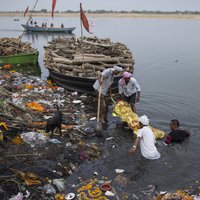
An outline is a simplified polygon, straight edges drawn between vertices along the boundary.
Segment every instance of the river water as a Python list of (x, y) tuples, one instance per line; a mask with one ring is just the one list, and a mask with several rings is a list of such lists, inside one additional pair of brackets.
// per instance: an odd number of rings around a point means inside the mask
[[(110, 38), (114, 41), (118, 41), (126, 44), (132, 50), (135, 60), (135, 76), (142, 88), (141, 100), (137, 105), (137, 111), (139, 115), (146, 114), (150, 119), (153, 126), (160, 128), (168, 133), (169, 129), (169, 121), (173, 118), (179, 118), (182, 127), (188, 129), (192, 135), (188, 141), (183, 144), (177, 144), (169, 147), (165, 147), (160, 140), (157, 147), (161, 153), (161, 158), (156, 161), (149, 161), (142, 159), (140, 153), (135, 156), (128, 155), (128, 150), (132, 144), (132, 135), (129, 130), (117, 127), (118, 120), (109, 116), (111, 122), (106, 133), (108, 137), (113, 136), (115, 140), (105, 141), (105, 154), (102, 159), (93, 163), (85, 163), (72, 179), (76, 176), (83, 176), (90, 179), (91, 172), (97, 171), (102, 175), (113, 179), (116, 175), (113, 169), (121, 168), (127, 171), (130, 191), (135, 192), (138, 188), (153, 184), (158, 185), (160, 190), (169, 190), (192, 184), (200, 179), (199, 173), (200, 159), (199, 153), (200, 149), (200, 65), (200, 20), (174, 19), (156, 19), (124, 18), (94, 18), (96, 25), (91, 29), (97, 36)], [(23, 37), (23, 40), (32, 42), (34, 47), (40, 51), (39, 62), (42, 72), (41, 77), (46, 79), (48, 72), (43, 65), (42, 61), (43, 57), (43, 46), (54, 37), (63, 37), (63, 35), (31, 34), (26, 33)], [(12, 17), (0, 17), (0, 37), (18, 37), (22, 32), (21, 24), (26, 20), (21, 17), (19, 22), (14, 22)], [(62, 21), (66, 26), (76, 26), (75, 35), (80, 35), (80, 25), (79, 18), (55, 18), (54, 23), (60, 25)], [(44, 22), (51, 23), (51, 18), (36, 18), (38, 24)], [(117, 148), (112, 148), (114, 143)]]

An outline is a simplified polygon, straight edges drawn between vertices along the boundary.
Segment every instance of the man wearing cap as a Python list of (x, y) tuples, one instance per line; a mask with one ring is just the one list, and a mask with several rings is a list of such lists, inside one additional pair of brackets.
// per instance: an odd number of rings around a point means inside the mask
[(101, 121), (102, 123), (106, 123), (108, 121), (107, 118), (108, 106), (106, 96), (109, 90), (110, 96), (113, 94), (111, 93), (112, 89), (111, 86), (114, 80), (114, 76), (123, 70), (122, 68), (118, 66), (114, 66), (113, 68), (108, 68), (103, 71), (103, 72), (99, 74), (98, 78), (94, 84), (93, 87), (99, 94), (100, 89), (100, 85), (102, 85), (101, 98), (101, 103), (100, 108), (101, 110), (100, 115)]
[(139, 118), (139, 122), (140, 128), (138, 132), (137, 137), (134, 144), (130, 150), (129, 151), (130, 153), (135, 154), (137, 150), (138, 144), (140, 144), (140, 148), (142, 156), (146, 158), (147, 159), (153, 160), (158, 159), (160, 158), (160, 154), (157, 149), (155, 145), (156, 142), (155, 137), (152, 131), (149, 126), (149, 120), (147, 116), (145, 115), (144, 115)]
[(140, 95), (141, 89), (136, 79), (132, 77), (132, 74), (128, 72), (124, 72), (123, 75), (123, 76), (119, 81), (118, 85), (119, 93), (120, 94), (122, 99), (131, 105), (133, 112), (136, 112), (135, 103), (135, 102), (139, 102), (140, 98)]

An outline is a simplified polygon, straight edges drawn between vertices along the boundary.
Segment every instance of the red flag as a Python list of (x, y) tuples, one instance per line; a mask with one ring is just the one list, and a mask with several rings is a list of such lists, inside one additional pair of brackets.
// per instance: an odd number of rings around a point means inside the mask
[(24, 17), (25, 17), (29, 9), (29, 6), (27, 6), (26, 10), (24, 12)]
[(53, 19), (54, 16), (54, 11), (56, 4), (56, 0), (52, 0), (52, 15), (51, 13)]
[(89, 27), (89, 23), (87, 18), (85, 14), (84, 13), (83, 8), (82, 10), (82, 5), (80, 2), (80, 17), (83, 25), (86, 30), (86, 31), (90, 33)]

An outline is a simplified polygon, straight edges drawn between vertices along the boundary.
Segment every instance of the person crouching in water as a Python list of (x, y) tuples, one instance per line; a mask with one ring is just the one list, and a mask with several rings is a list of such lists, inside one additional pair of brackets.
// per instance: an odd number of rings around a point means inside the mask
[(138, 131), (137, 137), (135, 141), (133, 146), (132, 147), (129, 151), (129, 153), (134, 154), (136, 153), (138, 145), (140, 145), (141, 155), (147, 159), (153, 160), (158, 159), (160, 158), (160, 154), (157, 149), (155, 145), (156, 142), (155, 137), (152, 131), (149, 126), (149, 120), (147, 116), (146, 115), (142, 115), (144, 116), (139, 117), (139, 122), (140, 128)]
[(123, 76), (119, 81), (118, 85), (119, 93), (121, 96), (122, 100), (123, 100), (130, 104), (133, 112), (136, 112), (135, 103), (138, 102), (139, 102), (140, 98), (141, 89), (136, 79), (132, 77), (132, 74), (128, 72), (124, 72), (123, 75)]
[(171, 132), (168, 134), (167, 135), (165, 140), (164, 143), (165, 144), (167, 145), (176, 142), (174, 143), (183, 142), (190, 134), (190, 133), (183, 129), (181, 129), (179, 128), (180, 124), (178, 120), (177, 119), (173, 119), (172, 121), (171, 119), (170, 126)]
[(116, 75), (122, 71), (123, 70), (122, 68), (118, 66), (114, 66), (113, 68), (109, 68), (105, 69), (102, 73), (99, 74), (98, 78), (94, 84), (93, 87), (95, 90), (96, 91), (99, 93), (100, 89), (100, 85), (102, 85), (101, 99), (100, 110), (100, 119), (102, 123), (107, 123), (108, 121), (107, 119), (108, 105), (106, 96), (109, 90), (110, 97), (112, 94), (112, 90), (111, 86), (114, 80), (114, 75)]

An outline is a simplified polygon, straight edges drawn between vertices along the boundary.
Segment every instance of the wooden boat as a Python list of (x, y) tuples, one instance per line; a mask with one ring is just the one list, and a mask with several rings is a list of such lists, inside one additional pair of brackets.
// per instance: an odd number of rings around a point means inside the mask
[(37, 64), (38, 60), (38, 53), (39, 55), (38, 51), (34, 51), (32, 52), (23, 53), (12, 55), (4, 56), (0, 56), (0, 64)]
[(75, 30), (75, 27), (64, 28), (46, 27), (33, 26), (22, 24), (21, 24), (27, 31), (34, 32), (40, 32), (55, 33), (66, 33), (70, 34), (74, 31), (72, 30)]
[[(58, 85), (68, 90), (82, 92), (87, 93), (94, 94), (94, 90), (93, 85), (96, 80), (96, 78), (92, 77), (82, 77), (66, 75), (59, 73), (56, 72), (52, 70), (49, 70), (50, 74), (50, 79), (51, 79)], [(116, 76), (115, 75), (114, 80), (112, 87), (112, 90), (116, 90), (118, 87), (118, 82), (121, 77), (122, 76)]]

